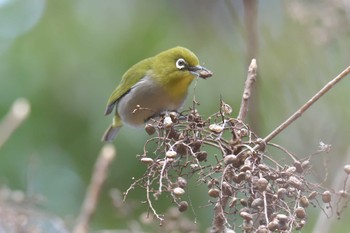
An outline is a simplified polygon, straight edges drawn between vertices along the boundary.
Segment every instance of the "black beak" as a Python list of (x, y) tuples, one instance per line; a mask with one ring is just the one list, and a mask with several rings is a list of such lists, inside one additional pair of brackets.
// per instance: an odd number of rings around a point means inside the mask
[(212, 72), (206, 68), (202, 66), (198, 65), (196, 66), (188, 67), (188, 70), (193, 74), (201, 78), (205, 79), (211, 77), (213, 74), (213, 72)]

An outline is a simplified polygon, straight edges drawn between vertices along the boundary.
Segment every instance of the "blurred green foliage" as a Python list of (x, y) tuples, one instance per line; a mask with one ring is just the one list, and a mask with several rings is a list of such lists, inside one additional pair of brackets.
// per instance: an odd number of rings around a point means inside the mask
[[(91, 173), (92, 167), (102, 145), (99, 139), (112, 118), (103, 116), (106, 101), (125, 71), (137, 61), (171, 47), (181, 45), (192, 49), (204, 64), (215, 73), (213, 78), (199, 81), (191, 92), (184, 108), (190, 107), (194, 92), (199, 103), (200, 114), (208, 115), (218, 110), (220, 96), (234, 108), (234, 117), (238, 112), (247, 67), (246, 48), (246, 39), (243, 32), (243, 4), (239, 1), (161, 1), (157, 0), (141, 1), (91, 1), (1, 0), (0, 8), (0, 116), (4, 116), (16, 98), (25, 97), (30, 101), (32, 110), (29, 118), (0, 150), (0, 184), (15, 189), (27, 190), (28, 195), (41, 194), (46, 198), (43, 207), (73, 222), (78, 213)], [(340, 2), (332, 5), (331, 1), (313, 1), (306, 3), (299, 1), (260, 1), (258, 8), (258, 36), (259, 44), (258, 59), (259, 79), (256, 85), (257, 92), (252, 106), (258, 108), (253, 124), (263, 137), (293, 112), (328, 81), (350, 64), (350, 48), (349, 5), (346, 12)], [(279, 136), (275, 141), (298, 154), (305, 155), (316, 150), (320, 140), (332, 144), (334, 149), (328, 159), (330, 171), (342, 166), (349, 140), (348, 120), (350, 116), (349, 99), (349, 81), (347, 78), (324, 97), (299, 120)], [(144, 142), (148, 137), (143, 130), (124, 127), (116, 140), (117, 157), (102, 194), (102, 198), (93, 222), (94, 229), (125, 228), (125, 220), (116, 214), (108, 194), (113, 186), (123, 191), (132, 183), (132, 178), (143, 174), (145, 167), (136, 160), (135, 156), (142, 151)], [(194, 208), (207, 205), (207, 196), (201, 194), (205, 188), (194, 185), (190, 191)], [(202, 207), (195, 212), (202, 229), (209, 226), (212, 216), (211, 207)], [(135, 189), (128, 200), (137, 203), (145, 199), (143, 191)], [(170, 204), (165, 197), (157, 206), (163, 212)], [(134, 213), (135, 219), (142, 212), (147, 210), (147, 205), (141, 205)], [(323, 173), (321, 163), (315, 166), (316, 172)], [(234, 19), (231, 14), (237, 14), (239, 21)]]

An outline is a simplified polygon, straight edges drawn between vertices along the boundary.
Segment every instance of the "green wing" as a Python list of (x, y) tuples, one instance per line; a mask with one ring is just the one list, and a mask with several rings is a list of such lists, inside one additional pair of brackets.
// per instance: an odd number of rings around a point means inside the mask
[(148, 58), (141, 61), (134, 65), (124, 74), (120, 83), (110, 96), (108, 100), (106, 109), (105, 110), (105, 115), (107, 115), (111, 113), (121, 97), (122, 97), (129, 92), (134, 85), (142, 79), (151, 68), (152, 60), (152, 58)]

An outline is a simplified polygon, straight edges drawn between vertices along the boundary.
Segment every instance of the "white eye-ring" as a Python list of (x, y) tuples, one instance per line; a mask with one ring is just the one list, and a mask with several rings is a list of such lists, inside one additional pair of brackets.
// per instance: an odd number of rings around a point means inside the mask
[(186, 61), (182, 58), (179, 58), (176, 62), (176, 67), (180, 70), (184, 69), (187, 65)]

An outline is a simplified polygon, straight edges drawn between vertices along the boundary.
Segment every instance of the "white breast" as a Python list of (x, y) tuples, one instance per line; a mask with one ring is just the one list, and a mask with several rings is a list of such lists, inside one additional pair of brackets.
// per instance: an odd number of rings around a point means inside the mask
[(158, 115), (162, 112), (168, 110), (170, 111), (179, 109), (182, 105), (185, 98), (180, 101), (171, 99), (162, 87), (152, 79), (146, 76), (142, 80), (132, 87), (132, 89), (124, 96), (120, 99), (118, 103), (117, 110), (123, 122), (129, 125), (134, 126), (141, 126), (150, 118)]

